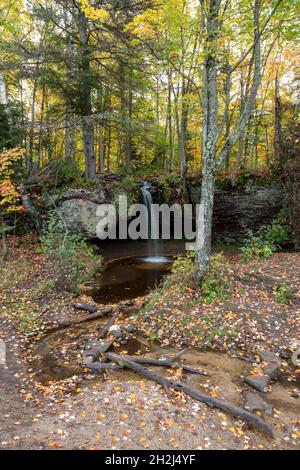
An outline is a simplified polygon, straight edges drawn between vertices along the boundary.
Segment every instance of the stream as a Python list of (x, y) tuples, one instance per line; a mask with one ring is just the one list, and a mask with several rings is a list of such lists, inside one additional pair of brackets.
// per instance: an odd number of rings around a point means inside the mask
[[(106, 260), (105, 268), (102, 273), (85, 286), (85, 293), (100, 305), (125, 305), (128, 301), (134, 305), (134, 300), (144, 296), (159, 286), (165, 275), (169, 273), (175, 256), (183, 252), (185, 244), (174, 242), (157, 244), (150, 241), (146, 243), (122, 243), (116, 242), (101, 246)], [(88, 373), (82, 365), (82, 360), (87, 341), (99, 339), (99, 331), (108, 322), (107, 318), (99, 318), (81, 324), (50, 331), (33, 347), (31, 365), (36, 370), (36, 379), (44, 384), (54, 381), (58, 381), (75, 376), (80, 376), (84, 381), (90, 376), (95, 380), (104, 380), (101, 375)], [(195, 349), (190, 349), (185, 353), (184, 358), (185, 363), (193, 367), (207, 370), (209, 376), (187, 375), (185, 379), (190, 386), (208, 391), (214, 390), (218, 397), (219, 389), (222, 397), (239, 406), (242, 405), (241, 391), (244, 387), (244, 376), (249, 374), (252, 366), (250, 362), (243, 361), (238, 358), (216, 351), (199, 351)], [(157, 359), (163, 356), (170, 357), (177, 351), (173, 348), (150, 343), (145, 338), (138, 334), (130, 336), (124, 344), (115, 342), (112, 348), (113, 353), (134, 355), (138, 354), (149, 355)], [(294, 417), (294, 405), (291, 401), (288, 391), (291, 384), (282, 382), (273, 384), (272, 393), (268, 395), (268, 403), (274, 408), (279, 408), (285, 411), (285, 422), (289, 423)], [(113, 379), (121, 383), (129, 380), (137, 381), (138, 377), (131, 371), (113, 371)], [(152, 204), (148, 192), (148, 186), (143, 187), (145, 204)]]
[(171, 270), (173, 257), (169, 256), (145, 256), (143, 257), (131, 257), (112, 261), (107, 264), (105, 270), (90, 283), (87, 285), (86, 294), (93, 298), (95, 302), (102, 304), (116, 303), (120, 301), (129, 300), (145, 295), (150, 291), (158, 287), (164, 276)]

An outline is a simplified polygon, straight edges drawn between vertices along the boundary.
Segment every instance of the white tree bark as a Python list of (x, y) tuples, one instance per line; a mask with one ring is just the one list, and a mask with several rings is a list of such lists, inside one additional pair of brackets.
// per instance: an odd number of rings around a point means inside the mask
[[(253, 12), (253, 25), (254, 29), (253, 42), (253, 71), (252, 84), (249, 95), (235, 129), (229, 134), (221, 150), (217, 153), (217, 144), (222, 132), (223, 122), (218, 130), (218, 89), (217, 82), (218, 64), (217, 60), (218, 42), (220, 25), (219, 20), (221, 0), (209, 0), (205, 13), (206, 2), (201, 0), (202, 10), (202, 15), (205, 15), (205, 20), (201, 24), (205, 24), (207, 36), (202, 80), (203, 94), (202, 98), (203, 114), (203, 130), (202, 179), (201, 200), (204, 216), (204, 238), (202, 246), (198, 249), (195, 275), (195, 279), (198, 284), (210, 267), (212, 227), (214, 196), (214, 183), (216, 174), (220, 169), (226, 157), (233, 147), (243, 134), (246, 125), (251, 115), (255, 102), (261, 79), (261, 35), (260, 24), (261, 0), (255, 0)], [(225, 118), (228, 112), (229, 102), (226, 103)]]
[(9, 126), (12, 126), (12, 117), (10, 109), (8, 103), (8, 98), (7, 93), (6, 82), (5, 78), (1, 73), (0, 76), (0, 104), (3, 105), (4, 111), (6, 112)]

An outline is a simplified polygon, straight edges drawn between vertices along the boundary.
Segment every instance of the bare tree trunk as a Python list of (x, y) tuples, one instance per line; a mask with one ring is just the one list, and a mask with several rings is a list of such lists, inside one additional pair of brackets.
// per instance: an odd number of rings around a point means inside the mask
[(256, 107), (255, 114), (255, 145), (254, 149), (255, 157), (255, 171), (258, 171), (258, 148), (259, 130), (258, 113)]
[(129, 83), (128, 100), (128, 117), (125, 136), (125, 144), (126, 160), (127, 170), (130, 175), (132, 172), (132, 114), (133, 96), (131, 87), (132, 85), (130, 79)]
[(168, 169), (172, 171), (173, 169), (173, 158), (174, 154), (173, 143), (173, 136), (172, 115), (172, 98), (171, 71), (169, 71), (168, 76), (168, 103), (167, 120), (168, 126), (169, 144), (169, 148)]
[[(203, 145), (202, 168), (201, 202), (204, 219), (203, 241), (198, 249), (195, 276), (196, 281), (198, 284), (210, 267), (213, 204), (214, 200), (214, 183), (215, 175), (220, 169), (228, 153), (240, 138), (249, 119), (255, 102), (259, 86), (261, 82), (261, 46), (259, 25), (261, 0), (255, 0), (253, 15), (254, 30), (253, 47), (254, 67), (252, 85), (250, 94), (236, 128), (225, 142), (221, 151), (216, 155), (216, 146), (221, 133), (218, 129), (218, 98), (217, 75), (218, 69), (217, 56), (220, 4), (222, 0), (209, 0), (208, 5), (208, 11), (206, 21), (207, 38), (206, 43), (205, 58), (203, 68), (203, 94), (202, 98), (203, 108)], [(202, 4), (202, 12), (204, 12), (205, 0), (201, 0)], [(226, 106), (229, 107), (229, 101)]]
[(3, 232), (2, 235), (2, 258), (3, 262), (6, 262), (8, 259), (8, 251), (7, 236), (5, 232)]
[(87, 19), (84, 14), (80, 11), (78, 15), (78, 23), (81, 46), (80, 55), (81, 53), (81, 91), (80, 96), (81, 102), (82, 124), (82, 134), (85, 157), (85, 175), (87, 179), (94, 179), (96, 176), (96, 161), (94, 147), (94, 130), (93, 121), (91, 116), (92, 112), (91, 93), (91, 81), (90, 56), (88, 40), (88, 24)]
[(37, 169), (39, 169), (41, 164), (43, 145), (44, 127), (44, 118), (45, 98), (45, 86), (43, 86), (42, 93), (41, 110), (39, 132), (39, 143), (38, 156), (36, 165)]
[(8, 104), (7, 90), (6, 85), (6, 81), (4, 75), (0, 74), (0, 104), (3, 105), (4, 110), (7, 116), (8, 124), (11, 127), (13, 123), (12, 120), (12, 116), (10, 108)]
[(99, 170), (100, 174), (103, 174), (104, 172), (104, 150), (103, 131), (103, 127), (101, 123), (100, 122), (99, 129)]
[(266, 161), (268, 168), (270, 167), (269, 150), (269, 137), (268, 128), (268, 124), (266, 124), (265, 129), (266, 148)]
[[(35, 118), (35, 114), (36, 98), (38, 86), (38, 78), (37, 76), (34, 80), (32, 95), (31, 106), (31, 118), (29, 136), (29, 167), (31, 170), (33, 163), (33, 154), (34, 140)], [(38, 75), (39, 66), (38, 62), (36, 69), (36, 74)]]
[[(242, 163), (243, 159), (243, 148), (244, 132), (242, 132), (239, 138), (239, 143), (237, 155), (235, 165), (235, 167), (231, 177), (231, 182), (232, 186), (235, 186), (238, 173)], [(244, 107), (244, 92), (245, 94), (244, 78), (243, 71), (241, 71), (240, 82), (240, 115), (242, 115)]]
[[(226, 127), (225, 136), (225, 140), (227, 140), (230, 134), (230, 125), (231, 125), (229, 116), (227, 116), (226, 121)], [(229, 172), (230, 166), (230, 151), (228, 151), (226, 156), (225, 159), (225, 168), (226, 172)]]
[(207, 17), (207, 32), (206, 55), (203, 67), (203, 94), (202, 98), (203, 106), (203, 134), (202, 169), (201, 202), (204, 218), (203, 222), (204, 224), (203, 230), (204, 238), (197, 254), (197, 259), (195, 275), (196, 284), (200, 283), (203, 276), (208, 270), (210, 265), (212, 227), (212, 220), (214, 197), (214, 163), (216, 151), (216, 143), (218, 112), (217, 75), (217, 66), (215, 50), (218, 34), (218, 20), (220, 8), (220, 0), (209, 0), (209, 11)]
[(104, 173), (104, 152), (103, 125), (102, 121), (103, 105), (103, 90), (102, 86), (101, 86), (97, 93), (98, 95), (97, 99), (98, 103), (98, 111), (100, 114), (99, 135), (99, 164), (98, 169), (99, 167), (99, 173), (102, 174)]
[(243, 160), (243, 135), (242, 133), (239, 139), (239, 142), (237, 156), (234, 170), (231, 177), (231, 183), (233, 187), (234, 185), (235, 187), (239, 169)]
[[(73, 62), (75, 53), (74, 48), (72, 37), (72, 32), (74, 35), (75, 25), (75, 19), (73, 14), (68, 11), (65, 7), (63, 7), (64, 15), (64, 20), (66, 33), (67, 51), (67, 59), (66, 63), (67, 71), (67, 86), (72, 83), (74, 77), (74, 73)], [(73, 161), (75, 157), (75, 130), (74, 126), (72, 122), (73, 113), (73, 109), (70, 89), (68, 89), (66, 95), (66, 117), (65, 140), (65, 159)]]
[[(120, 66), (120, 90), (121, 106), (122, 126), (124, 130), (124, 143), (126, 166), (128, 174), (132, 174), (132, 153), (131, 130), (132, 106), (132, 99), (131, 80), (127, 80), (125, 68), (124, 64), (121, 61)], [(128, 93), (126, 93), (125, 87), (126, 83), (129, 89)]]
[(275, 120), (274, 143), (274, 153), (275, 161), (280, 168), (282, 168), (284, 163), (284, 147), (282, 133), (282, 106), (280, 94), (279, 83), (279, 78), (277, 70), (275, 81)]

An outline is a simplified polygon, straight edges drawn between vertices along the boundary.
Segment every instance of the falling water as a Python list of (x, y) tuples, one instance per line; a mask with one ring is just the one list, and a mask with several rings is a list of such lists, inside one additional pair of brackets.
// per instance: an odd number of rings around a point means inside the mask
[(160, 263), (165, 261), (167, 259), (161, 255), (162, 249), (161, 245), (161, 241), (159, 238), (159, 223), (153, 215), (152, 210), (153, 201), (151, 191), (152, 185), (144, 181), (141, 190), (144, 205), (146, 206), (148, 215), (148, 256), (145, 261), (153, 263)]

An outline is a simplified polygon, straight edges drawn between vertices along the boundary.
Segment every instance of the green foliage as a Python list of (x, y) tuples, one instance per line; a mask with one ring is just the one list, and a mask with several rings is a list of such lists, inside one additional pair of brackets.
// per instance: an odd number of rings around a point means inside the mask
[(46, 279), (48, 280), (41, 281), (36, 289), (34, 289), (33, 295), (37, 297), (43, 297), (52, 293), (54, 292), (56, 288), (55, 281), (52, 279)]
[[(228, 276), (226, 274), (226, 259), (222, 253), (218, 253), (211, 256), (211, 266), (210, 270), (205, 277), (200, 288), (200, 294), (206, 303), (211, 303), (231, 297), (232, 285), (228, 280)], [(167, 277), (163, 285), (163, 289), (168, 289), (176, 285), (176, 286), (180, 285), (182, 287), (187, 286), (189, 287), (194, 286), (194, 280), (193, 276), (195, 269), (195, 252), (190, 252), (186, 255), (180, 256), (174, 261), (172, 269), (173, 276)], [(196, 297), (191, 303), (199, 303), (201, 297)]]
[(49, 223), (48, 230), (42, 238), (42, 251), (52, 263), (54, 267), (55, 285), (58, 290), (64, 290), (72, 292), (78, 292), (80, 284), (89, 280), (102, 269), (102, 257), (95, 253), (95, 251), (83, 240), (79, 236), (66, 233), (62, 233), (60, 224), (53, 216)]
[(126, 176), (122, 181), (123, 186), (126, 190), (131, 191), (135, 189), (137, 184), (137, 183), (134, 178), (135, 177), (130, 176)]
[(287, 305), (290, 304), (292, 296), (292, 291), (290, 287), (287, 284), (283, 283), (277, 288), (275, 298), (278, 303)]
[(201, 285), (201, 292), (203, 296), (206, 303), (212, 303), (217, 301), (226, 299), (230, 297), (232, 292), (232, 284), (228, 280), (225, 271), (224, 267), (226, 266), (226, 259), (222, 253), (218, 253), (211, 256), (211, 266), (210, 270), (206, 275)]
[(78, 166), (76, 162), (72, 159), (63, 160), (59, 161), (57, 177), (57, 185), (60, 186), (79, 184), (81, 186), (83, 182), (82, 173), (81, 169)]
[(116, 203), (116, 208), (118, 208), (118, 199), (120, 195), (127, 195), (128, 205), (137, 203), (139, 201), (140, 195), (139, 181), (135, 179), (135, 178), (131, 176), (126, 176), (122, 181), (122, 185), (113, 183), (110, 188), (112, 195), (112, 203)]
[(273, 223), (267, 226), (263, 226), (256, 234), (248, 228), (245, 233), (245, 238), (243, 246), (240, 248), (242, 261), (248, 262), (254, 259), (269, 259), (283, 244), (289, 240), (289, 231), (282, 214), (280, 214)]
[(0, 130), (1, 128), (0, 135), (0, 151), (11, 146), (11, 138), (8, 121), (8, 117), (3, 105), (1, 103), (0, 106)]
[(164, 176), (160, 178), (158, 183), (159, 187), (162, 191), (165, 198), (168, 202), (172, 199), (172, 195), (175, 189), (180, 187), (180, 177), (179, 177), (175, 175), (167, 175), (169, 176)]
[(193, 272), (194, 268), (195, 257), (196, 253), (192, 251), (187, 254), (182, 256), (177, 257), (174, 262), (172, 268), (172, 273), (175, 273), (183, 277)]
[(243, 262), (248, 262), (254, 259), (266, 259), (272, 256), (273, 252), (272, 248), (269, 245), (262, 237), (261, 235), (254, 235), (253, 230), (247, 229), (245, 233), (244, 245), (240, 248), (241, 254), (241, 258)]

